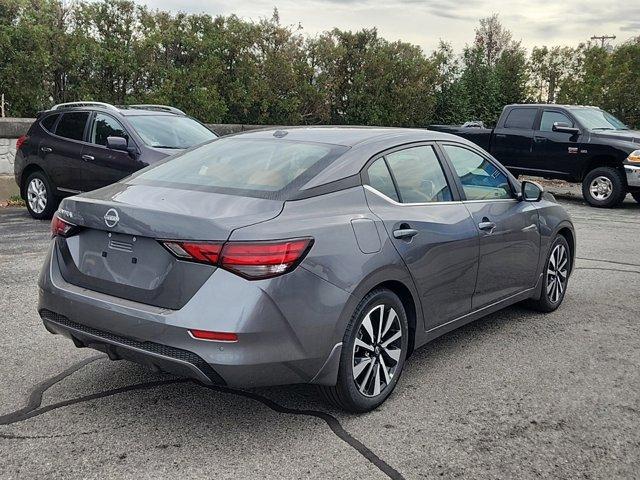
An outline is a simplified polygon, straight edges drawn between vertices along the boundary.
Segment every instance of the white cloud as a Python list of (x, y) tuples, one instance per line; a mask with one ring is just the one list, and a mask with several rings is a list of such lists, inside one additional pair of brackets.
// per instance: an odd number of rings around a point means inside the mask
[(528, 48), (538, 45), (576, 45), (589, 39), (592, 35), (612, 34), (617, 36), (616, 43), (640, 35), (640, 3), (623, 0), (604, 2), (597, 0), (539, 0), (532, 2), (525, 0), (387, 0), (257, 0), (246, 2), (227, 0), (202, 1), (198, 0), (138, 0), (152, 8), (216, 15), (235, 14), (243, 18), (256, 20), (271, 16), (274, 7), (278, 8), (281, 20), (285, 24), (302, 25), (306, 34), (314, 35), (335, 27), (354, 30), (369, 27), (377, 27), (381, 35), (390, 40), (403, 40), (419, 45), (427, 52), (433, 50), (441, 39), (448, 41), (457, 49), (473, 41), (474, 31), (479, 19), (497, 12), (503, 24)]

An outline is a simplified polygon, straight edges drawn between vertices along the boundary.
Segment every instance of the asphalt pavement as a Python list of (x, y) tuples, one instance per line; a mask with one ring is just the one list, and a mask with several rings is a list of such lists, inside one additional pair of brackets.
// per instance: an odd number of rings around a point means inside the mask
[(362, 415), (343, 414), (320, 402), (313, 386), (298, 386), (256, 389), (246, 391), (206, 387), (168, 375), (155, 374), (132, 363), (109, 361), (103, 354), (87, 349), (76, 349), (68, 339), (45, 332), (37, 313), (37, 278), (49, 244), (49, 223), (32, 220), (23, 208), (0, 208), (0, 479), (67, 478), (382, 478), (512, 478), (640, 478), (640, 205), (628, 198), (622, 208), (607, 210), (594, 209), (563, 189), (559, 198), (574, 218), (578, 237), (577, 268), (571, 278), (563, 306), (555, 312), (544, 316), (516, 305), (446, 335), (413, 353), (393, 395), (377, 411)]

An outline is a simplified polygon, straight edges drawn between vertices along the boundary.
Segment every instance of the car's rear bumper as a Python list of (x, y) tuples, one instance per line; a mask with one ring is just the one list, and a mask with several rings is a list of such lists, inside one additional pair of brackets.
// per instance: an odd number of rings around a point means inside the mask
[(630, 187), (640, 187), (640, 166), (624, 165), (625, 173), (626, 173), (627, 185)]
[[(335, 371), (335, 363), (327, 361), (341, 351), (336, 348), (342, 338), (337, 323), (349, 294), (302, 268), (272, 281), (279, 282), (275, 286), (267, 282), (250, 282), (219, 268), (182, 309), (174, 310), (142, 304), (96, 292), (66, 282), (60, 273), (57, 251), (53, 245), (39, 279), (39, 311), (48, 330), (68, 336), (79, 346), (86, 346), (107, 352), (113, 358), (124, 358), (158, 369), (194, 378), (207, 383), (220, 383), (241, 387), (312, 382), (326, 384), (334, 383), (338, 371), (326, 372), (327, 367)], [(236, 333), (239, 341), (231, 343), (199, 340), (189, 335), (189, 329), (194, 329)], [(297, 292), (306, 292), (306, 296), (289, 294), (294, 289), (290, 282), (295, 283)]]

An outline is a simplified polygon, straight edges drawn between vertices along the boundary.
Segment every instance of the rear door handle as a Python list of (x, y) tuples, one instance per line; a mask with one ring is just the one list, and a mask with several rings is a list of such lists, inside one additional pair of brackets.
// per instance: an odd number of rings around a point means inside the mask
[(41, 147), (41, 151), (47, 153), (48, 153), (52, 152), (52, 148), (48, 147)]
[(394, 238), (399, 239), (407, 239), (411, 238), (419, 233), (417, 230), (409, 228), (406, 228), (402, 229), (394, 230), (393, 233)]
[(489, 231), (489, 232), (496, 228), (496, 224), (494, 222), (488, 221), (483, 221), (478, 224), (478, 228), (481, 230), (485, 231)]
[(82, 155), (82, 159), (86, 161), (93, 161), (95, 159), (94, 156), (88, 155)]

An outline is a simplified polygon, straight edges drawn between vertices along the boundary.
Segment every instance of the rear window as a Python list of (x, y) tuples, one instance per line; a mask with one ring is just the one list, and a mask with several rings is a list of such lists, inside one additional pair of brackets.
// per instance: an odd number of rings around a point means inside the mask
[(56, 128), (56, 135), (70, 139), (77, 140), (82, 140), (83, 138), (85, 126), (89, 116), (89, 112), (72, 112), (63, 114)]
[(46, 131), (52, 132), (53, 128), (54, 125), (59, 116), (59, 114), (54, 114), (48, 116), (42, 120), (41, 124)]
[(524, 129), (533, 129), (533, 125), (537, 114), (537, 108), (513, 108), (509, 114), (505, 122), (505, 128)]
[(317, 143), (296, 142), (279, 139), (243, 139), (236, 137), (219, 139), (174, 157), (146, 169), (132, 179), (132, 183), (154, 184), (180, 188), (192, 189), (270, 198), (278, 198), (282, 192), (292, 190), (300, 186), (318, 173), (348, 148), (342, 146)]

